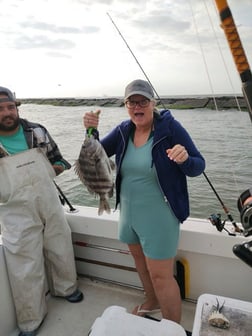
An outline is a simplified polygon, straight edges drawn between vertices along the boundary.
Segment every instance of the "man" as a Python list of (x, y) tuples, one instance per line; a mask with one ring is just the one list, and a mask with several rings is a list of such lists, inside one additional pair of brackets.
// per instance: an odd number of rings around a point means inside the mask
[(0, 214), (2, 238), (9, 278), (16, 310), (17, 322), (20, 329), (19, 336), (35, 336), (47, 313), (45, 297), (46, 280), (52, 296), (62, 297), (71, 302), (80, 302), (83, 298), (83, 294), (77, 287), (77, 278), (70, 230), (52, 178), (70, 168), (71, 166), (62, 156), (56, 144), (46, 129), (41, 125), (19, 118), (18, 108), (20, 104), (10, 90), (4, 87), (0, 87)]

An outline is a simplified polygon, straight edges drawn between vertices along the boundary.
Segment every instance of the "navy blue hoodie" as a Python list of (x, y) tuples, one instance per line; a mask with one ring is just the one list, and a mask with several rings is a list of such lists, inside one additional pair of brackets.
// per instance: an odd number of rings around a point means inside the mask
[[(152, 148), (152, 162), (155, 166), (161, 191), (168, 206), (170, 206), (175, 215), (181, 223), (189, 216), (189, 200), (186, 176), (193, 177), (200, 175), (205, 170), (205, 160), (197, 149), (188, 133), (177, 120), (175, 120), (169, 110), (164, 110), (159, 113), (154, 112), (154, 132)], [(109, 157), (115, 155), (115, 159), (117, 168), (116, 181), (116, 208), (120, 202), (121, 170), (121, 165), (132, 130), (135, 126), (131, 120), (126, 120), (113, 129), (110, 133), (101, 140), (101, 142), (106, 152)], [(184, 163), (178, 164), (168, 158), (166, 150), (177, 144), (184, 146), (188, 153), (189, 157)]]

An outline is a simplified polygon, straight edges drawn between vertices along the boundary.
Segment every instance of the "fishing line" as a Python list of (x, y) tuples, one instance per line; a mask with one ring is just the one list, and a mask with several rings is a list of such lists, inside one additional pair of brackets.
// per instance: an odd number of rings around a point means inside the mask
[[(242, 230), (238, 227), (228, 209), (218, 194), (216, 190), (211, 182), (207, 176), (205, 172), (203, 172), (203, 174), (214, 193), (222, 206), (222, 207), (228, 218), (231, 222), (234, 227), (236, 232), (242, 232)], [(132, 55), (143, 73), (148, 82), (151, 86), (156, 95), (160, 101), (162, 101), (161, 100), (155, 89), (152, 84), (149, 78), (145, 72), (142, 67), (132, 50), (129, 46), (127, 42), (119, 29), (109, 14), (108, 12), (107, 14), (108, 16), (126, 45)], [(163, 108), (166, 109), (165, 105), (162, 103)], [(223, 227), (224, 228), (225, 221), (224, 220)], [(210, 218), (209, 218), (210, 220), (212, 219)]]
[[(241, 112), (241, 107), (239, 103), (237, 95), (236, 95), (234, 87), (229, 70), (226, 61), (225, 63), (225, 58), (222, 51), (221, 47), (216, 31), (214, 27), (213, 21), (210, 14), (205, 0), (204, 0), (204, 4), (207, 12), (208, 14), (209, 20), (211, 24), (212, 30), (216, 41), (221, 58), (227, 75), (232, 91), (232, 95), (234, 96), (238, 110)], [(216, 6), (214, 6), (216, 16), (218, 16)]]
[[(218, 49), (218, 51), (221, 57), (222, 62), (230, 84), (231, 90), (232, 88), (233, 95), (235, 99), (238, 110), (241, 114), (241, 109), (237, 96), (234, 91), (234, 88), (228, 68), (223, 54), (221, 48), (214, 26), (213, 21), (211, 16), (207, 5), (206, 0), (203, 0), (204, 6), (207, 13), (213, 34), (214, 39), (216, 42)], [(236, 174), (234, 169), (234, 165), (232, 165), (232, 174), (237, 193), (239, 194), (238, 186), (237, 181)], [(232, 215), (230, 219), (230, 215), (228, 211), (228, 209), (226, 213), (232, 224), (233, 220)], [(226, 141), (223, 142), (227, 144), (229, 144), (228, 139), (226, 135)], [(224, 210), (225, 206), (224, 203), (223, 205), (221, 200), (219, 200)], [(216, 7), (213, 6), (215, 10), (216, 15), (217, 17), (217, 12)], [(192, 5), (191, 5), (191, 10), (193, 15), (193, 10)], [(196, 26), (196, 21), (194, 18), (194, 22)], [(216, 108), (217, 107), (217, 103), (215, 103)], [(198, 33), (198, 28), (197, 30), (197, 35)], [(219, 197), (216, 194), (217, 198)], [(190, 0), (190, 5), (191, 3), (191, 1)], [(236, 227), (234, 224), (233, 225)]]
[[(217, 45), (219, 54), (220, 54), (223, 65), (229, 81), (230, 86), (232, 90), (232, 94), (234, 97), (238, 111), (242, 112), (237, 96), (235, 93), (234, 87), (231, 78), (230, 73), (227, 66), (219, 41), (216, 31), (214, 27), (213, 21), (211, 16), (207, 5), (206, 0), (203, 0), (204, 6), (206, 11), (208, 15), (209, 22), (210, 22), (213, 35)], [(239, 190), (237, 182), (236, 174), (234, 169), (234, 165), (232, 165), (232, 174), (237, 193), (239, 194)], [(216, 16), (218, 16), (217, 10), (215, 6), (212, 7), (214, 7)], [(227, 136), (225, 137), (227, 141), (222, 142), (228, 145), (228, 140)], [(193, 16), (193, 8), (191, 4), (191, 11)], [(194, 19), (195, 27), (196, 25), (196, 20)], [(217, 107), (217, 103), (215, 103), (216, 108)], [(237, 160), (238, 163), (241, 160)], [(197, 30), (197, 35), (198, 33), (198, 28)]]
[(226, 1), (217, 1), (215, 0), (216, 6), (218, 9), (221, 22), (221, 26), (224, 32), (228, 43), (238, 72), (242, 83), (242, 90), (248, 109), (249, 115), (252, 122), (252, 75), (248, 61), (235, 23), (230, 9)]
[(206, 73), (207, 75), (208, 80), (212, 94), (212, 96), (214, 103), (216, 111), (218, 111), (218, 108), (216, 100), (214, 93), (213, 87), (210, 75), (208, 70), (206, 58), (204, 51), (199, 35), (198, 27), (196, 21), (192, 6), (191, 1), (189, 1), (191, 12), (193, 20), (196, 33), (197, 38), (204, 64)]

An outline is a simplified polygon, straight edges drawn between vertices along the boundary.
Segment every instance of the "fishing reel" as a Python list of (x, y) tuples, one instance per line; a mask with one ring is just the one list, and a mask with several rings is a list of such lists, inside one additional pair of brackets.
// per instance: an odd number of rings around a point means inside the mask
[(217, 230), (221, 232), (223, 230), (225, 223), (225, 221), (222, 222), (221, 219), (221, 214), (217, 213), (219, 214), (211, 214), (209, 218), (208, 218), (212, 224), (213, 225), (217, 228)]
[[(246, 189), (240, 196), (237, 201), (237, 206), (240, 213), (240, 215), (241, 223), (244, 229), (244, 236), (248, 236), (252, 235), (252, 189)], [(233, 246), (233, 253), (248, 265), (252, 267), (252, 241), (248, 242), (246, 242), (242, 244), (237, 244)]]
[(235, 236), (235, 233), (233, 233), (227, 230), (225, 227), (226, 220), (221, 221), (221, 214), (217, 213), (219, 214), (211, 214), (208, 219), (209, 219), (212, 224), (212, 226), (213, 224), (220, 233), (223, 230), (225, 230), (229, 235), (234, 236)]
[(240, 213), (240, 217), (241, 223), (244, 229), (244, 236), (248, 236), (252, 235), (252, 189), (247, 189), (240, 195), (237, 201), (237, 206)]

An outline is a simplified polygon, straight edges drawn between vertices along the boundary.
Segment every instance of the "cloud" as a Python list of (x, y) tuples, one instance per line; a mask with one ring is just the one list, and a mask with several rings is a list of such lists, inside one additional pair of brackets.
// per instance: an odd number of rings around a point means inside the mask
[(163, 13), (157, 12), (158, 13), (153, 13), (149, 15), (148, 16), (137, 20), (133, 20), (132, 23), (133, 25), (144, 32), (144, 31), (148, 30), (149, 34), (153, 34), (154, 35), (158, 34), (165, 35), (174, 34), (178, 34), (185, 31), (190, 28), (190, 23), (185, 21), (177, 20), (172, 17), (168, 15), (164, 15)]
[(80, 28), (71, 26), (57, 26), (57, 25), (44, 22), (37, 21), (33, 21), (29, 20), (30, 21), (22, 22), (19, 24), (21, 28), (30, 28), (36, 30), (40, 30), (46, 32), (54, 33), (59, 34), (78, 34), (87, 33), (87, 34), (100, 32), (98, 31), (101, 29), (97, 26), (85, 26)]
[[(206, 91), (205, 78), (201, 50), (201, 46), (211, 67), (216, 66), (211, 72), (218, 77), (218, 83), (222, 83), (221, 78), (222, 69), (218, 65), (215, 55), (219, 53), (211, 22), (205, 7), (207, 7), (215, 30), (221, 42), (221, 48), (228, 48), (224, 33), (220, 28), (220, 21), (213, 0), (175, 0), (42, 0), (0, 0), (1, 4), (0, 22), (1, 58), (7, 64), (12, 64), (12, 71), (19, 74), (21, 84), (19, 90), (24, 92), (25, 85), (34, 91), (34, 95), (53, 95), (53, 91), (41, 93), (38, 87), (31, 87), (29, 78), (37, 72), (41, 82), (57, 78), (66, 90), (61, 95), (71, 92), (85, 92), (85, 95), (108, 94), (121, 94), (124, 83), (142, 75), (141, 71), (107, 15), (109, 13), (141, 65), (162, 94), (178, 91), (191, 93), (187, 90), (198, 92)], [(242, 41), (248, 56), (252, 54), (252, 22), (251, 18), (252, 0), (229, 0), (230, 7), (239, 30)], [(237, 73), (232, 67), (234, 62), (228, 49), (225, 59), (228, 64), (228, 68)], [(9, 81), (9, 71), (6, 67), (1, 73), (2, 81)], [(227, 91), (226, 81), (222, 90)], [(194, 81), (192, 85), (188, 85), (189, 81)], [(48, 86), (42, 85), (43, 91)], [(43, 68), (37, 65), (43, 63)], [(203, 74), (203, 81), (199, 80)]]
[(67, 50), (75, 47), (75, 43), (69, 40), (63, 39), (54, 39), (44, 35), (35, 35), (31, 37), (29, 36), (21, 36), (13, 41), (13, 47), (16, 49), (23, 49), (21, 50), (28, 49), (34, 49), (43, 48), (59, 50)]
[[(55, 50), (67, 50), (72, 49), (77, 45), (76, 38), (82, 34), (85, 36), (99, 33), (100, 27), (93, 25), (80, 26), (80, 27), (72, 25), (55, 25), (57, 24), (36, 20), (33, 18), (26, 18), (28, 19), (17, 23), (18, 29), (13, 27), (10, 31), (8, 27), (3, 27), (1, 33), (3, 33), (6, 38), (6, 43), (10, 48), (18, 50), (41, 49), (48, 49), (47, 54), (56, 57)], [(69, 58), (70, 56), (59, 52), (56, 54), (60, 57)], [(66, 36), (70, 38), (65, 38)]]
[(58, 52), (48, 51), (50, 52), (46, 52), (46, 56), (47, 55), (50, 57), (57, 58), (55, 59), (59, 58), (63, 58), (70, 59), (73, 57), (71, 56), (70, 55)]
[[(105, 5), (109, 5), (113, 3), (115, 1), (113, 0), (74, 0), (72, 1), (80, 4), (83, 4), (88, 6), (93, 5), (98, 5), (102, 4)], [(124, 2), (123, 0), (122, 2)]]

